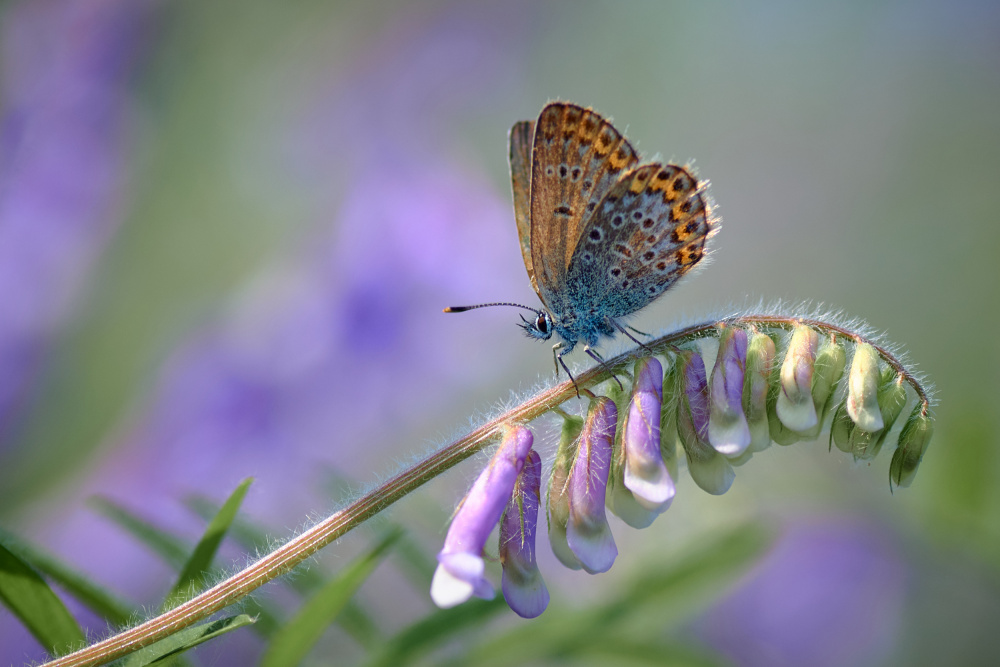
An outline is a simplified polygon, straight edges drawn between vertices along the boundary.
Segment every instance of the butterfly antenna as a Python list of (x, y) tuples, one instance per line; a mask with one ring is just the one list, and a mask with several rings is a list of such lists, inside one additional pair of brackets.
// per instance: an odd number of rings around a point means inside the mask
[(448, 313), (459, 313), (479, 308), (497, 306), (509, 306), (521, 308), (540, 314), (540, 310), (523, 305), (509, 302), (497, 302), (493, 303), (489, 303), (467, 306), (448, 307), (443, 309), (443, 312)]

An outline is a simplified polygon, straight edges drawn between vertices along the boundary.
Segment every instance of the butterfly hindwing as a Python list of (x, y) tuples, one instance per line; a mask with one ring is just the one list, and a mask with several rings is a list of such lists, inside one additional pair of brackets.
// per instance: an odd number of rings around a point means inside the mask
[(572, 258), (575, 243), (586, 220), (590, 218), (604, 196), (625, 172), (638, 163), (638, 157), (629, 143), (609, 122), (593, 111), (569, 103), (551, 103), (543, 108), (535, 125), (531, 159), (530, 211), (530, 243), (531, 265), (536, 277), (539, 296), (546, 305), (555, 310), (561, 310), (567, 295), (564, 289), (568, 267)]
[(572, 308), (600, 312), (611, 318), (623, 317), (644, 307), (654, 300), (701, 259), (706, 241), (712, 230), (711, 212), (701, 184), (683, 166), (652, 164), (641, 166), (626, 173), (605, 195), (592, 215), (588, 217), (577, 239), (566, 277), (566, 293)]
[(509, 134), (509, 163), (513, 195), (513, 202), (519, 243), (524, 263), (533, 289), (538, 293), (538, 289), (533, 268), (530, 246), (530, 191), (532, 139), (535, 125), (534, 121), (520, 121), (513, 125)]

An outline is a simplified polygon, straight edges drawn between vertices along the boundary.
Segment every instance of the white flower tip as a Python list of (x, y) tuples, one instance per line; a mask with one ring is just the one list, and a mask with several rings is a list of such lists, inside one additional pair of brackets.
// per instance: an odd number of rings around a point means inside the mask
[(846, 404), (848, 414), (860, 430), (870, 433), (878, 432), (884, 427), (884, 423), (882, 415), (876, 401), (871, 401), (867, 404), (852, 399), (853, 397), (849, 396)]
[(609, 526), (605, 524), (602, 530), (592, 530), (577, 531), (572, 521), (567, 528), (567, 543), (579, 561), (585, 571), (591, 574), (603, 573), (610, 569), (618, 555), (618, 551)]
[(716, 451), (728, 457), (738, 457), (750, 446), (752, 439), (749, 426), (744, 415), (740, 413), (733, 420), (714, 420), (710, 418), (708, 438), (710, 443)]
[(431, 600), (439, 607), (445, 609), (456, 606), (470, 599), (475, 591), (472, 584), (451, 574), (443, 565), (439, 564), (434, 573), (430, 590)]
[(466, 552), (458, 552), (438, 555), (439, 564), (433, 576), (430, 594), (436, 605), (442, 608), (449, 608), (465, 602), (473, 595), (486, 599), (492, 599), (495, 594), (492, 585), (484, 578), (485, 564), (482, 558)]
[(648, 466), (632, 466), (627, 459), (624, 474), (624, 486), (630, 490), (640, 504), (652, 506), (647, 508), (657, 507), (671, 500), (676, 492), (675, 486), (662, 460)]
[(777, 395), (776, 412), (779, 419), (788, 429), (799, 432), (809, 430), (817, 425), (818, 419), (815, 406), (810, 396), (806, 395), (804, 400), (793, 402), (783, 390)]

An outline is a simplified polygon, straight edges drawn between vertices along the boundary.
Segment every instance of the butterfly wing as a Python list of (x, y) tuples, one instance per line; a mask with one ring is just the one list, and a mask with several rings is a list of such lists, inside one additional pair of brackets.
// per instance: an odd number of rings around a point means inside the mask
[(536, 290), (544, 303), (556, 313), (563, 311), (566, 303), (565, 283), (574, 248), (584, 222), (597, 207), (599, 202), (622, 174), (638, 162), (638, 157), (628, 141), (607, 121), (593, 111), (569, 103), (551, 103), (543, 108), (536, 123), (532, 146), (530, 192), (530, 248), (531, 262), (537, 282)]
[(572, 307), (579, 312), (589, 314), (597, 313), (614, 318), (623, 317), (648, 305), (695, 265), (703, 257), (705, 244), (712, 231), (714, 222), (704, 188), (688, 170), (680, 166), (651, 163), (641, 166), (628, 172), (608, 191), (584, 225), (575, 246), (566, 277), (566, 293)]
[(535, 123), (531, 121), (521, 121), (514, 124), (509, 133), (509, 163), (512, 186), (514, 210), (520, 247), (525, 266), (532, 286), (538, 294), (538, 289), (533, 268), (530, 246), (530, 203), (531, 149)]

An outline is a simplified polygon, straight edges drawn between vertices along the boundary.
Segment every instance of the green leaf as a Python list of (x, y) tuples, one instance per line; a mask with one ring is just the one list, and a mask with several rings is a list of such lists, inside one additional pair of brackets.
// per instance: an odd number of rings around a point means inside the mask
[(212, 621), (184, 629), (162, 640), (140, 650), (123, 659), (120, 667), (141, 667), (174, 657), (202, 643), (241, 627), (254, 623), (255, 619), (248, 615), (243, 614)]
[(107, 498), (99, 497), (93, 497), (88, 500), (88, 504), (97, 511), (117, 524), (161, 558), (174, 569), (179, 570), (184, 566), (190, 552), (190, 547), (184, 540), (140, 518), (128, 510)]
[(362, 584), (373, 571), (402, 532), (397, 529), (391, 531), (371, 550), (351, 563), (304, 604), (297, 614), (277, 633), (263, 656), (261, 663), (262, 667), (292, 667), (299, 665)]
[(37, 572), (5, 546), (0, 545), (0, 599), (42, 645), (53, 655), (64, 653), (83, 644), (85, 640), (82, 630), (61, 601)]
[(475, 628), (484, 624), (490, 619), (508, 608), (501, 595), (491, 600), (474, 599), (456, 607), (436, 611), (420, 621), (401, 631), (387, 642), (382, 650), (370, 657), (366, 667), (380, 667), (401, 665), (416, 661), (422, 656), (448, 641), (456, 635), (467, 633), (470, 628)]
[(240, 483), (210, 522), (203, 535), (184, 565), (177, 582), (165, 599), (164, 608), (171, 608), (191, 598), (195, 592), (204, 586), (206, 573), (210, 570), (212, 562), (227, 531), (238, 513), (253, 478), (247, 478)]
[(86, 576), (49, 554), (28, 543), (17, 536), (0, 528), (0, 541), (12, 552), (37, 571), (58, 584), (72, 596), (111, 624), (118, 626), (126, 624), (138, 610), (99, 585), (89, 580)]
[[(384, 640), (382, 634), (369, 613), (354, 600), (350, 600), (335, 621), (343, 630), (362, 646), (370, 650), (382, 644)], [(229, 534), (240, 546), (250, 553), (256, 552), (272, 543), (266, 530), (239, 517), (230, 528)], [(311, 595), (325, 585), (328, 579), (319, 569), (298, 568), (291, 576), (283, 577), (278, 581), (304, 597)], [(218, 505), (210, 500), (199, 496), (186, 498), (185, 504), (200, 516), (208, 520), (218, 511)], [(254, 629), (265, 636), (270, 637), (276, 629), (271, 623), (275, 616), (261, 608), (258, 613), (258, 621)], [(402, 539), (397, 545), (404, 545), (407, 541)]]

